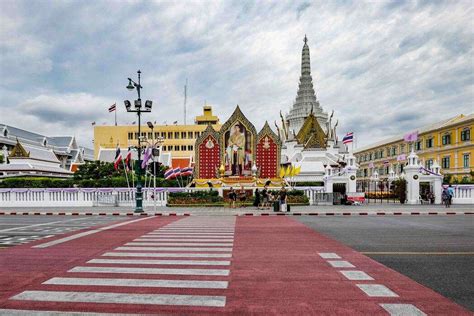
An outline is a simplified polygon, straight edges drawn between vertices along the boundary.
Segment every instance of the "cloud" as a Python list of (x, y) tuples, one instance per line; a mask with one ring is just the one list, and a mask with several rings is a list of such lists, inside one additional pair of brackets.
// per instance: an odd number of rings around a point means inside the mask
[[(32, 128), (78, 135), (90, 146), (92, 130), (89, 122), (109, 119), (106, 108), (115, 101), (122, 112), (124, 99), (133, 99), (136, 93), (125, 90), (126, 78), (135, 75), (137, 68), (142, 70), (143, 98), (154, 100), (154, 110), (148, 117), (159, 122), (183, 120), (183, 85), (188, 78), (188, 122), (198, 115), (204, 102), (211, 104), (222, 121), (226, 120), (238, 103), (259, 130), (265, 121), (279, 121), (279, 111), (288, 112), (296, 95), (304, 33), (309, 39), (314, 86), (322, 106), (328, 113), (334, 108), (340, 133), (354, 130), (359, 146), (459, 114), (472, 112), (474, 96), (473, 41), (472, 21), (474, 17), (472, 2), (408, 2), (396, 1), (364, 2), (335, 2), (280, 1), (276, 2), (233, 1), (129, 2), (97, 1), (93, 3), (71, 2), (13, 1), (0, 1), (0, 73), (3, 78), (0, 84), (0, 110), (2, 122), (18, 126), (17, 122), (36, 121)], [(135, 118), (119, 111), (119, 121), (130, 122)]]

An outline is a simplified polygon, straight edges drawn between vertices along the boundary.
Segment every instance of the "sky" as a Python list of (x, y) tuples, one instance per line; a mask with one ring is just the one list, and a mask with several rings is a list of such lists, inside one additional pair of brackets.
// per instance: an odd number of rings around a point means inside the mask
[(354, 132), (358, 147), (463, 113), (472, 113), (474, 108), (474, 1), (468, 1), (223, 1), (40, 1), (1, 0), (0, 8), (0, 122), (51, 136), (75, 135), (80, 145), (92, 147), (93, 131), (92, 121), (98, 125), (113, 124), (114, 115), (108, 112), (108, 106), (117, 103), (118, 124), (129, 124), (137, 118), (124, 110), (123, 99), (136, 99), (136, 91), (127, 91), (128, 77), (136, 78), (138, 68), (142, 73), (142, 99), (153, 100), (153, 112), (144, 115), (144, 121), (183, 122), (184, 87), (187, 78), (187, 121), (192, 122), (195, 116), (201, 114), (204, 103), (209, 104), (224, 123), (238, 104), (259, 131), (267, 119), (272, 127), (275, 120), (279, 121), (279, 112), (287, 113), (295, 100), (298, 85), (303, 39), (307, 34), (310, 49), (313, 82), (321, 107), (339, 120), (338, 131), (339, 137), (350, 131)]

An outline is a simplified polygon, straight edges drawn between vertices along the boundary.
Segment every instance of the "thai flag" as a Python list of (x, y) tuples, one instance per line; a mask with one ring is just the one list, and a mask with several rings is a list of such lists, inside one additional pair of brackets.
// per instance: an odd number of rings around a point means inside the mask
[(125, 159), (125, 164), (128, 170), (131, 170), (132, 168), (131, 163), (132, 157), (132, 153), (130, 148), (129, 147), (128, 152)]
[(168, 180), (173, 178), (175, 177), (174, 173), (174, 169), (170, 168), (164, 173), (165, 180), (166, 179)]
[(191, 176), (193, 173), (193, 168), (191, 167), (187, 167), (181, 170), (181, 176)]
[(114, 104), (110, 106), (108, 110), (109, 112), (113, 112), (116, 111), (116, 104)]
[(182, 168), (178, 167), (173, 170), (174, 172), (175, 177), (180, 176), (181, 174), (181, 169)]
[(347, 133), (344, 137), (342, 141), (344, 145), (345, 144), (352, 143), (353, 141), (353, 132), (349, 132), (351, 133)]
[(114, 169), (117, 170), (119, 165), (122, 160), (122, 157), (121, 152), (119, 147), (117, 147), (116, 152), (115, 158), (114, 161)]

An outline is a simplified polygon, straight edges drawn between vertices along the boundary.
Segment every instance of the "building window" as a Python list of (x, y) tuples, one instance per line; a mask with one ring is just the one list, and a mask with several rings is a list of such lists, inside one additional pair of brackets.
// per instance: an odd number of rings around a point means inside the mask
[(443, 145), (447, 145), (451, 144), (451, 134), (446, 134), (442, 136), (442, 143)]
[(177, 145), (175, 145), (174, 148), (175, 151), (179, 151), (179, 146)]
[(422, 143), (421, 141), (417, 141), (415, 144), (415, 150), (420, 151), (422, 148)]
[(174, 137), (175, 139), (179, 139), (179, 132), (174, 132)]
[(469, 141), (470, 139), (470, 128), (464, 128), (461, 132), (461, 141)]
[(133, 138), (133, 132), (128, 132), (128, 140), (132, 140)]
[(159, 132), (155, 132), (154, 134), (154, 138), (157, 139), (159, 136)]
[(181, 137), (182, 139), (186, 139), (186, 132), (181, 132)]
[(188, 151), (193, 151), (193, 145), (188, 145)]
[(431, 159), (429, 159), (425, 161), (425, 168), (427, 169), (431, 169), (432, 164), (433, 166), (433, 160)]
[(168, 139), (172, 139), (173, 137), (172, 138), (173, 134), (172, 132), (168, 132), (168, 136), (167, 137)]
[(165, 132), (161, 132), (161, 136), (164, 140), (166, 137), (166, 133)]
[(135, 139), (138, 139), (139, 138), (139, 134), (140, 133), (136, 132), (133, 134), (135, 135)]
[(370, 153), (369, 156), (369, 160), (371, 161), (373, 157), (372, 153)]
[(401, 144), (400, 147), (400, 153), (404, 153), (405, 145), (406, 144)]
[(432, 148), (433, 146), (433, 138), (428, 138), (430, 139), (426, 139), (426, 148)]
[(448, 156), (444, 157), (442, 159), (442, 168), (445, 169), (449, 169), (450, 167), (450, 157)]
[(463, 154), (463, 168), (470, 168), (470, 154)]
[(148, 136), (147, 137), (148, 139), (152, 139), (153, 137), (153, 136), (152, 132), (148, 132)]
[(181, 145), (181, 151), (186, 151), (186, 145)]
[(195, 138), (197, 138), (201, 135), (200, 134), (199, 132), (195, 132)]
[(188, 132), (188, 137), (189, 139), (193, 139), (193, 132)]

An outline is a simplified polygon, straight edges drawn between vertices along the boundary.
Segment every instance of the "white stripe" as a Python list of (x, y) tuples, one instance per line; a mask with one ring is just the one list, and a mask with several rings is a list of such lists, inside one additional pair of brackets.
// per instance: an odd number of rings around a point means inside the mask
[(73, 240), (86, 236), (107, 230), (126, 225), (140, 221), (141, 221), (153, 218), (154, 217), (144, 217), (146, 218), (142, 218), (134, 220), (124, 222), (117, 224), (111, 225), (97, 229), (84, 232), (76, 234), (63, 238), (55, 240), (34, 246), (31, 248), (45, 248)]
[(159, 230), (213, 230), (217, 231), (222, 230), (233, 230), (236, 228), (232, 227), (162, 227), (157, 229), (154, 231)]
[(149, 242), (131, 242), (124, 244), (127, 246), (213, 246), (230, 247), (234, 244), (232, 243), (187, 243), (183, 242), (171, 243), (151, 242), (153, 241)]
[(328, 261), (328, 262), (332, 267), (339, 268), (354, 268), (354, 264), (353, 266), (350, 262), (342, 260), (335, 260), (331, 261)]
[(191, 251), (204, 252), (208, 251), (213, 252), (232, 252), (232, 248), (220, 248), (206, 247), (208, 248), (202, 247), (197, 248), (195, 247), (143, 247), (138, 246), (134, 247), (118, 247), (114, 250), (124, 250), (151, 251)]
[(124, 257), (158, 257), (163, 258), (161, 257), (178, 258), (231, 258), (233, 254), (211, 253), (138, 253), (140, 252), (135, 253), (113, 252), (107, 252), (101, 256)]
[(366, 294), (371, 297), (398, 297), (398, 295), (385, 286), (384, 285), (376, 284), (356, 284), (356, 286), (360, 288)]
[(172, 228), (174, 229), (168, 228), (169, 229), (164, 228), (161, 228), (152, 232), (233, 232), (236, 230), (232, 229), (180, 229)]
[(378, 304), (383, 308), (392, 316), (426, 316), (426, 314), (413, 305), (411, 304)]
[(158, 274), (181, 275), (196, 275), (219, 276), (229, 276), (229, 270), (223, 269), (179, 269), (157, 268), (143, 268), (121, 267), (85, 267), (79, 266), (71, 269), (67, 272), (94, 273), (120, 273), (143, 274)]
[(141, 264), (164, 265), (224, 265), (222, 266), (230, 265), (230, 261), (225, 261), (191, 260), (153, 260), (135, 259), (137, 260), (131, 259), (92, 259), (86, 263), (105, 264)]
[(139, 238), (163, 238), (172, 239), (170, 238), (179, 239), (193, 239), (197, 238), (214, 239), (233, 239), (233, 236), (186, 236), (160, 235), (144, 235)]
[(374, 280), (371, 276), (362, 271), (352, 270), (350, 271), (338, 271), (341, 273), (348, 279), (351, 280)]
[(341, 257), (335, 253), (317, 253), (324, 259), (341, 259)]
[(191, 288), (214, 289), (225, 289), (229, 286), (227, 281), (205, 281), (183, 280), (179, 280), (135, 279), (120, 279), (98, 278), (66, 278), (56, 277), (42, 283), (46, 284), (63, 285), (106, 286), (142, 287), (154, 287), (177, 288)]
[(196, 239), (192, 238), (186, 239), (177, 239), (157, 238), (137, 238), (139, 239), (134, 239), (134, 241), (147, 241), (166, 242), (232, 242), (235, 240), (233, 239)]
[(170, 305), (193, 306), (225, 307), (226, 298), (223, 296), (211, 296), (189, 295), (152, 294), (115, 293), (87, 292), (44, 291), (25, 291), (11, 298), (13, 300), (29, 300), (38, 301), (61, 302), (73, 302), (96, 303), (127, 304), (154, 305)]
[(225, 235), (229, 235), (233, 236), (234, 234), (235, 233), (221, 232), (214, 232), (216, 233), (210, 232), (167, 232), (153, 232), (155, 233), (150, 233), (147, 235), (209, 235), (218, 236)]

